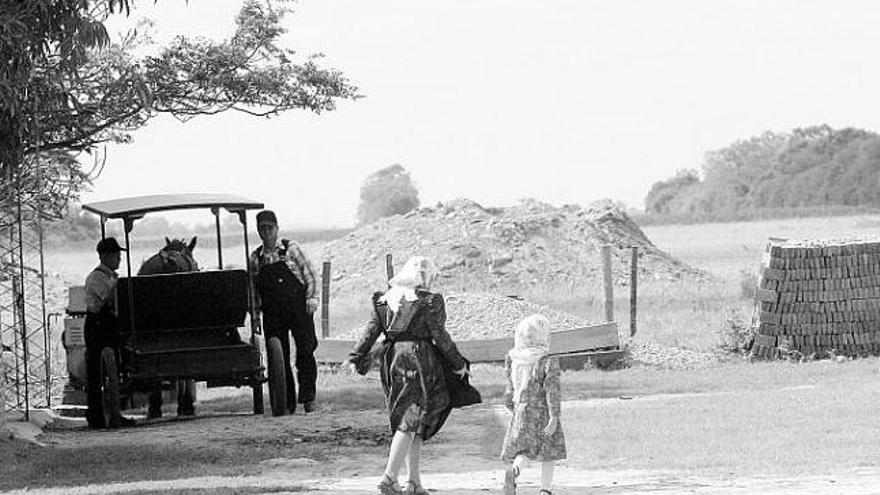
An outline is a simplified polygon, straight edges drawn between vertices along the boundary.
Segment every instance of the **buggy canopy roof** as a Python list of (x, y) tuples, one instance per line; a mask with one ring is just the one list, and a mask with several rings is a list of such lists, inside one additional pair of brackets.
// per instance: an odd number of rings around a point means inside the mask
[(150, 212), (185, 209), (206, 208), (223, 208), (230, 211), (237, 211), (264, 208), (264, 204), (247, 198), (231, 194), (191, 193), (189, 194), (164, 194), (133, 197), (96, 202), (82, 205), (83, 209), (100, 215), (105, 218), (138, 218)]

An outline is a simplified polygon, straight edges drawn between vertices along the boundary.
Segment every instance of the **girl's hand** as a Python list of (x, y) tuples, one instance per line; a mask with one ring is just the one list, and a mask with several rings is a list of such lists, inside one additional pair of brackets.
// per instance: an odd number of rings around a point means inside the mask
[(467, 367), (468, 366), (466, 366), (459, 370), (455, 370), (454, 372), (459, 378), (463, 378), (470, 373)]
[(546, 426), (543, 431), (545, 436), (551, 436), (557, 430), (558, 426), (558, 418), (555, 416), (551, 416)]
[(344, 365), (346, 372), (350, 375), (354, 375), (358, 374), (356, 365), (352, 362), (348, 362)]

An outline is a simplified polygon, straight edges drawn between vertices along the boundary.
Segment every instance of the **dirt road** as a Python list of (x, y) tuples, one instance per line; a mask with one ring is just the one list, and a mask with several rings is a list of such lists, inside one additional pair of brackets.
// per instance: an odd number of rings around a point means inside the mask
[[(654, 495), (658, 494), (737, 495), (754, 494), (777, 495), (790, 494), (811, 495), (880, 494), (880, 469), (863, 469), (818, 476), (793, 477), (760, 477), (727, 479), (704, 477), (681, 477), (673, 473), (638, 471), (597, 471), (581, 470), (568, 466), (562, 466), (557, 470), (554, 493), (558, 495), (605, 494)], [(350, 494), (355, 495), (374, 494), (377, 477), (372, 473), (362, 476), (315, 478), (304, 477), (314, 461), (298, 459), (287, 459), (279, 462), (277, 468), (258, 476), (214, 477), (201, 477), (162, 481), (145, 481), (30, 490), (17, 490), (3, 493), (21, 495), (87, 495), (174, 493), (198, 494), (219, 493), (259, 494), (268, 493), (308, 493), (326, 495)], [(496, 470), (465, 470), (450, 472), (427, 472), (424, 477), (425, 486), (437, 494), (483, 495), (490, 493), (500, 493), (500, 471)], [(538, 493), (536, 472), (523, 475), (520, 486), (520, 493)]]
[[(6, 494), (74, 495), (79, 494), (221, 494), (310, 493), (326, 495), (346, 494), (363, 495), (375, 493), (375, 483), (383, 468), (388, 436), (384, 415), (379, 410), (343, 411), (323, 410), (321, 414), (275, 418), (238, 414), (207, 414), (188, 420), (169, 419), (122, 430), (94, 432), (78, 428), (50, 428), (40, 439), (48, 446), (32, 452), (33, 487), (0, 492)], [(756, 493), (771, 494), (880, 494), (880, 468), (847, 469), (818, 475), (770, 475), (735, 477), (684, 474), (672, 471), (593, 469), (570, 460), (562, 462), (557, 469), (554, 494), (706, 494), (735, 495)], [(446, 430), (424, 449), (424, 484), (436, 493), (468, 495), (500, 493), (501, 475), (500, 464), (496, 459), (504, 417), (497, 406), (485, 405), (455, 412)], [(537, 493), (539, 470), (533, 467), (522, 475), (520, 493)], [(590, 447), (569, 443), (571, 453)], [(595, 407), (575, 402), (565, 408)], [(79, 479), (68, 471), (82, 469)]]

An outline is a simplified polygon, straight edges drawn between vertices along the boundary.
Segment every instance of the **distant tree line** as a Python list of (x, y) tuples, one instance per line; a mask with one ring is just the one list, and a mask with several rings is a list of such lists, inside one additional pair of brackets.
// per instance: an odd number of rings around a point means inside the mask
[(701, 170), (683, 169), (670, 178), (653, 184), (645, 199), (645, 209), (648, 217), (665, 217), (688, 221), (704, 221), (767, 217), (767, 212), (778, 212), (768, 216), (783, 216), (786, 210), (806, 212), (820, 210), (863, 209), (880, 207), (880, 136), (873, 132), (852, 128), (836, 130), (827, 125), (795, 129), (786, 133), (767, 132), (706, 154)]
[[(58, 220), (43, 223), (45, 245), (50, 248), (65, 246), (75, 243), (95, 244), (101, 235), (100, 224), (97, 215), (83, 211), (79, 206), (71, 205), (64, 217)], [(190, 226), (179, 222), (170, 222), (163, 216), (148, 216), (135, 222), (131, 237), (142, 240), (167, 237), (176, 238), (194, 236), (199, 236), (199, 247), (212, 247), (216, 245), (216, 225), (211, 221)], [(354, 229), (348, 228), (329, 227), (327, 228), (303, 228), (291, 230), (285, 230), (280, 233), (281, 237), (295, 240), (300, 243), (324, 242), (339, 238), (349, 233)], [(237, 245), (242, 242), (240, 224), (236, 216), (227, 215), (222, 221), (223, 245)], [(121, 220), (110, 220), (105, 225), (107, 236), (116, 236), (120, 241), (123, 236)], [(251, 236), (255, 235), (255, 225), (252, 220), (248, 224)]]

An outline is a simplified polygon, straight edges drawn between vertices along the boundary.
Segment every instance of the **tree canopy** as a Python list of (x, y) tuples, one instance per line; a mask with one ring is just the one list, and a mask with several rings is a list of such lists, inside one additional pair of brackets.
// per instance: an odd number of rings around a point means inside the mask
[(408, 172), (399, 164), (394, 164), (377, 171), (365, 178), (360, 193), (360, 201), (357, 214), (358, 223), (362, 225), (370, 223), (384, 217), (407, 212), (419, 206), (420, 202), (418, 192)]
[[(100, 167), (84, 170), (74, 156), (82, 152), (93, 153), (102, 143), (125, 143), (132, 139), (131, 133), (159, 114), (168, 114), (182, 120), (231, 110), (266, 117), (297, 109), (319, 112), (334, 110), (337, 100), (358, 98), (357, 90), (340, 71), (319, 66), (317, 55), (301, 56), (277, 43), (285, 31), (280, 21), (291, 9), (269, 1), (247, 0), (236, 17), (236, 31), (228, 40), (216, 41), (179, 37), (155, 55), (137, 57), (135, 49), (149, 40), (147, 34), (136, 30), (112, 43), (103, 24), (110, 14), (128, 11), (131, 0), (38, 0), (31, 2), (0, 0), (0, 56), (13, 61), (0, 71), (0, 166), (6, 173), (15, 168), (28, 181), (55, 181), (55, 189), (64, 189), (63, 198), (74, 197)], [(56, 193), (41, 199), (57, 207), (44, 209), (50, 217), (61, 217), (66, 203)], [(52, 189), (38, 187), (27, 189), (33, 192)]]
[(834, 129), (827, 125), (795, 129), (785, 133), (766, 132), (758, 136), (736, 142), (727, 147), (706, 153), (699, 175), (695, 170), (681, 171), (674, 177), (654, 184), (646, 197), (646, 212), (650, 214), (670, 214), (692, 219), (725, 219), (764, 209), (837, 206), (880, 207), (880, 136), (872, 132), (854, 128)]

